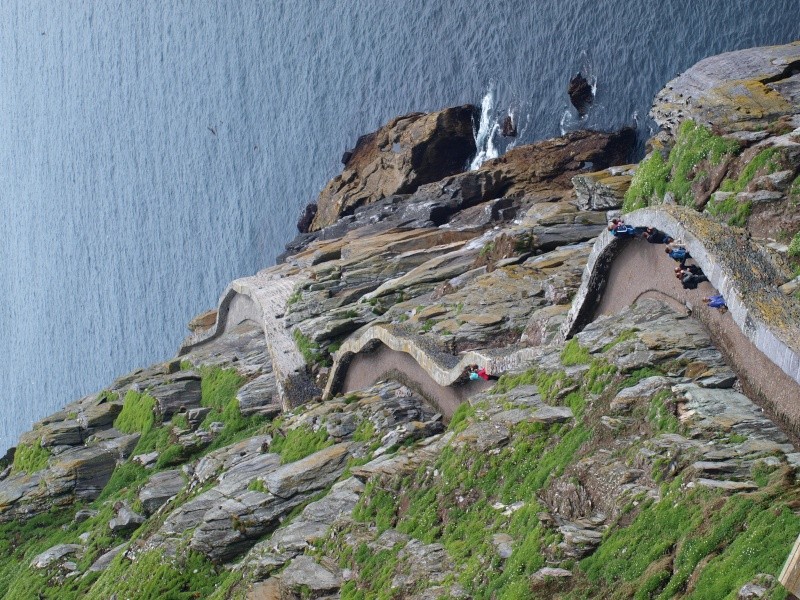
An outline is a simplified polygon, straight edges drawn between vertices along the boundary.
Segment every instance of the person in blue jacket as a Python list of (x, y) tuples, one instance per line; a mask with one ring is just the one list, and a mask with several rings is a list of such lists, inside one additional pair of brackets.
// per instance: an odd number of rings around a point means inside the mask
[(684, 267), (686, 260), (691, 258), (690, 254), (686, 248), (682, 246), (678, 246), (672, 247), (668, 245), (665, 249), (665, 253), (669, 255), (672, 259), (680, 263), (680, 267)]
[(703, 298), (703, 300), (709, 307), (714, 308), (720, 309), (722, 311), (726, 310), (727, 308), (725, 301), (722, 295), (718, 294), (707, 298)]

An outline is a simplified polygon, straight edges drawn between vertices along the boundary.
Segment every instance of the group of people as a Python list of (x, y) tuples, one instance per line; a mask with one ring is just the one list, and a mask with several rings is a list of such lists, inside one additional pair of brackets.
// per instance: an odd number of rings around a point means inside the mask
[(476, 364), (468, 366), (465, 371), (470, 381), (471, 380), (475, 380), (482, 379), (486, 381), (493, 380), (498, 380), (500, 376), (492, 375), (487, 373), (484, 367), (480, 367)]
[[(709, 280), (697, 264), (687, 264), (687, 260), (692, 258), (686, 247), (667, 234), (653, 227), (636, 227), (626, 224), (620, 218), (613, 218), (607, 227), (614, 237), (627, 238), (640, 238), (650, 243), (666, 244), (665, 253), (679, 264), (674, 270), (676, 278), (680, 280), (682, 287), (690, 290), (697, 289), (699, 284)], [(709, 307), (716, 308), (724, 312), (727, 308), (724, 299), (720, 294), (702, 299)]]

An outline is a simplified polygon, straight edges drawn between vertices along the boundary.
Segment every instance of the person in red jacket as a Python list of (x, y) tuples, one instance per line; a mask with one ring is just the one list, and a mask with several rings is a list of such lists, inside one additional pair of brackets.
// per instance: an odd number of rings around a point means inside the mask
[(475, 380), (479, 377), (487, 381), (490, 380), (498, 380), (500, 376), (491, 375), (486, 372), (485, 368), (481, 367), (479, 369), (478, 365), (471, 365), (470, 370), (470, 379)]

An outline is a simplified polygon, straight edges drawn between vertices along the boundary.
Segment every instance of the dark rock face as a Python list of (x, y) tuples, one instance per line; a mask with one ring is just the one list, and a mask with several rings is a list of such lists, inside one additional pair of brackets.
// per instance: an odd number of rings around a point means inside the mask
[(581, 117), (585, 116), (593, 103), (593, 95), (591, 86), (586, 78), (580, 72), (570, 80), (567, 92), (571, 102), (578, 112)]
[(297, 222), (297, 228), (300, 233), (307, 233), (317, 212), (317, 205), (314, 203), (309, 203), (303, 210)]
[[(513, 200), (526, 196), (536, 196), (548, 201), (565, 199), (573, 193), (572, 177), (627, 163), (635, 143), (635, 131), (630, 127), (616, 132), (576, 131), (565, 136), (514, 148), (498, 159), (486, 162), (480, 169), (443, 177), (435, 182), (419, 185), (413, 194), (394, 194), (355, 209), (352, 214), (344, 216), (334, 223), (312, 232), (299, 235), (286, 246), (286, 251), (276, 259), (279, 264), (316, 241), (340, 238), (357, 229), (364, 235), (371, 235), (394, 228), (417, 228), (437, 227), (446, 223), (458, 229), (481, 228), (492, 222), (514, 218), (518, 210)], [(465, 211), (480, 204), (499, 199), (505, 199), (486, 213), (482, 207), (476, 208), (470, 216)]]
[(517, 137), (517, 129), (515, 124), (511, 115), (507, 115), (502, 123), (502, 127), (501, 132), (504, 137)]
[(315, 231), (332, 224), (341, 217), (352, 213), (357, 207), (375, 202), (388, 196), (414, 192), (420, 185), (438, 180), (463, 170), (470, 156), (475, 153), (473, 126), (476, 108), (470, 104), (429, 114), (414, 113), (396, 118), (378, 130), (359, 139), (342, 173), (329, 182), (318, 198), (318, 209), (309, 230)]

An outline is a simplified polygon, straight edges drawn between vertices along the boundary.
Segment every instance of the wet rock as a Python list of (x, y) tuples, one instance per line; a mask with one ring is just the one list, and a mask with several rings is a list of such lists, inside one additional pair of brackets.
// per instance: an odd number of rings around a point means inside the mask
[(570, 80), (567, 92), (570, 98), (572, 104), (578, 112), (580, 117), (584, 117), (588, 112), (593, 102), (593, 94), (592, 87), (588, 80), (579, 72)]
[(501, 130), (501, 134), (505, 137), (512, 137), (512, 138), (517, 136), (517, 128), (513, 120), (513, 117), (509, 114), (503, 119)]
[[(299, 233), (303, 234), (308, 232), (317, 212), (317, 203), (308, 203), (301, 212), (296, 225)], [(346, 166), (352, 156), (352, 153), (346, 153), (342, 160), (343, 164)]]

